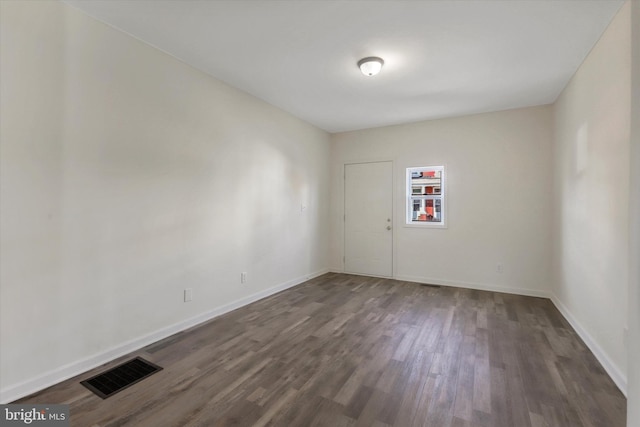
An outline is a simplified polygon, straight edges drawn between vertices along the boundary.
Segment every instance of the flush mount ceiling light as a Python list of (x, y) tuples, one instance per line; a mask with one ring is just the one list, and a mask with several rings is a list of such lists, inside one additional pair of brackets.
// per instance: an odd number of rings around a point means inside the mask
[(365, 76), (373, 76), (379, 73), (384, 63), (383, 59), (376, 57), (367, 57), (358, 61), (357, 65)]

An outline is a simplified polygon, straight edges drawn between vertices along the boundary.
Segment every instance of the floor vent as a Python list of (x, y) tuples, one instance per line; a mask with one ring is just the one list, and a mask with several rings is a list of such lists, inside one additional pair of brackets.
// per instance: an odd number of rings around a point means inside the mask
[(105, 399), (131, 386), (136, 383), (161, 370), (162, 368), (139, 357), (127, 362), (126, 362), (103, 373), (81, 382), (80, 383), (100, 397)]

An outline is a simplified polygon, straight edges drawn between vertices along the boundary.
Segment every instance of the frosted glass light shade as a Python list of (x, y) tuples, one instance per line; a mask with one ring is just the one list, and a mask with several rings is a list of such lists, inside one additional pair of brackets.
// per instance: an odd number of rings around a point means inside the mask
[(381, 58), (375, 57), (369, 57), (361, 59), (358, 63), (358, 66), (364, 75), (369, 76), (374, 76), (380, 72), (384, 62)]

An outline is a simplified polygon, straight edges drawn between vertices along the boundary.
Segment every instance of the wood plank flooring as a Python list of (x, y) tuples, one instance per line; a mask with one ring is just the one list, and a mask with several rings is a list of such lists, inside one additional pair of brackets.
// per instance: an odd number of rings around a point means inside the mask
[(168, 338), (132, 354), (162, 366), (164, 370), (104, 401), (81, 386), (78, 382), (117, 364), (119, 360), (21, 400), (26, 403), (70, 403), (72, 426), (323, 426), (537, 427), (548, 426), (625, 427), (626, 400), (597, 361), (549, 300), (465, 289), (422, 286), (414, 283), (331, 273), (315, 279)]

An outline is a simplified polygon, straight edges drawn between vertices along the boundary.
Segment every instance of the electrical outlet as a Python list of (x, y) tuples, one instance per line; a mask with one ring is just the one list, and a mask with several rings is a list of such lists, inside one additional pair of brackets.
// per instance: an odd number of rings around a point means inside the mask
[(184, 291), (184, 302), (188, 302), (192, 301), (193, 294), (192, 293), (192, 288), (186, 288)]
[(241, 283), (246, 283), (247, 281), (247, 272), (242, 272), (241, 275)]
[(502, 263), (497, 263), (496, 266), (496, 271), (498, 274), (502, 274), (503, 272), (503, 267)]

